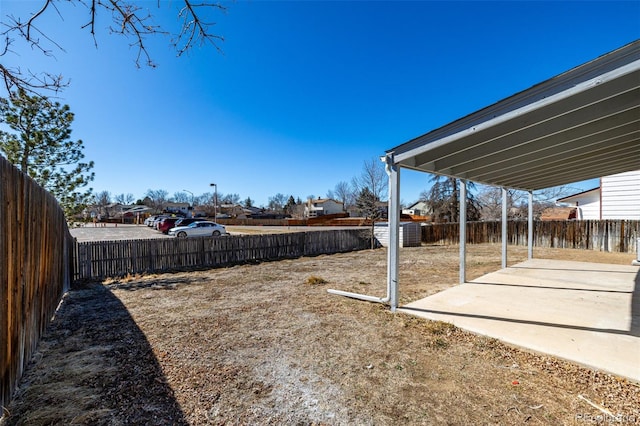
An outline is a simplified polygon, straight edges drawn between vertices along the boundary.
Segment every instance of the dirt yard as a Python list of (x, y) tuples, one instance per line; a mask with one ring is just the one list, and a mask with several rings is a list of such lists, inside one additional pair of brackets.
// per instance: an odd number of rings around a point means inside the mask
[[(640, 385), (543, 355), (533, 354), (439, 323), (390, 312), (386, 306), (327, 294), (329, 288), (385, 296), (386, 250), (378, 250), (231, 267), (217, 270), (134, 277), (117, 281), (90, 284), (69, 293), (44, 338), (10, 406), (5, 408), (6, 425), (88, 424), (101, 425), (310, 424), (314, 425), (477, 424), (582, 424), (609, 423), (590, 402), (610, 411), (626, 424), (640, 424)], [(428, 246), (401, 249), (400, 304), (421, 298), (457, 283), (457, 246)], [(470, 280), (500, 267), (499, 245), (469, 246), (467, 269)], [(536, 257), (629, 264), (635, 255), (565, 250), (537, 249)], [(510, 247), (510, 264), (526, 259), (526, 248)]]

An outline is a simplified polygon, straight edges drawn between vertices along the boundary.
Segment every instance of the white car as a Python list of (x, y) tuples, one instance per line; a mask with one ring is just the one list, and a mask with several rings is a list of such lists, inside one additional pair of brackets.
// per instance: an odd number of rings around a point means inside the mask
[(204, 236), (218, 236), (227, 234), (224, 226), (213, 222), (205, 221), (197, 221), (185, 226), (180, 226), (169, 229), (168, 236), (175, 236), (180, 238)]
[(154, 215), (150, 216), (144, 220), (144, 225), (149, 226), (147, 227), (152, 227), (154, 222), (158, 216), (159, 215)]

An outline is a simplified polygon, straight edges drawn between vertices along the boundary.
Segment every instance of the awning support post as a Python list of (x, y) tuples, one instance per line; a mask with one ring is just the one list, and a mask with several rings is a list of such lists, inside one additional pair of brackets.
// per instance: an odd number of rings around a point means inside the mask
[(386, 171), (389, 177), (388, 193), (389, 205), (388, 209), (389, 245), (387, 255), (387, 295), (383, 298), (355, 293), (332, 289), (327, 290), (328, 293), (372, 302), (383, 303), (390, 303), (391, 311), (395, 312), (398, 306), (399, 245), (400, 191), (400, 179), (399, 166), (395, 165), (393, 161), (393, 155), (389, 154), (381, 159), (386, 163)]
[(398, 306), (399, 293), (398, 288), (399, 264), (399, 248), (400, 244), (399, 237), (400, 211), (400, 168), (394, 162), (392, 154), (385, 157), (387, 173), (389, 177), (388, 190), (389, 194), (388, 199), (388, 211), (389, 219), (388, 223), (389, 229), (389, 244), (387, 256), (388, 269), (387, 276), (391, 312), (395, 312)]
[(529, 190), (528, 197), (528, 259), (533, 259), (533, 192)]
[(459, 257), (460, 265), (459, 279), (461, 285), (466, 282), (466, 213), (467, 183), (465, 179), (460, 179), (459, 222), (460, 253)]
[(502, 195), (502, 244), (502, 262), (501, 267), (503, 269), (507, 268), (507, 261), (508, 239), (508, 212), (507, 197), (508, 193), (506, 188), (502, 187), (501, 189)]

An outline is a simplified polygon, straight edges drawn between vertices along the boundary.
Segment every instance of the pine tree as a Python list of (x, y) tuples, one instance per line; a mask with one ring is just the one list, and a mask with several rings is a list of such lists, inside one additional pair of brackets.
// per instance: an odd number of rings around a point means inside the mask
[(84, 146), (81, 140), (74, 141), (70, 139), (71, 127), (74, 117), (68, 105), (63, 106), (40, 95), (29, 96), (25, 91), (11, 93), (10, 99), (0, 98), (0, 121), (6, 124), (13, 132), (0, 131), (0, 149), (8, 160), (56, 197), (68, 218), (82, 210), (90, 200), (92, 189), (81, 189), (94, 179), (94, 173), (90, 171), (94, 165), (93, 161), (84, 162)]
[(289, 214), (293, 214), (294, 209), (296, 205), (296, 202), (292, 195), (288, 198), (286, 205), (285, 203), (284, 209), (285, 213)]
[[(459, 179), (437, 175), (432, 177), (433, 185), (431, 189), (422, 193), (421, 198), (429, 204), (432, 212), (432, 220), (439, 222), (459, 222), (460, 183)], [(475, 221), (480, 219), (480, 208), (478, 203), (471, 191), (474, 187), (473, 183), (469, 182), (466, 194), (467, 209), (466, 216), (468, 221)]]

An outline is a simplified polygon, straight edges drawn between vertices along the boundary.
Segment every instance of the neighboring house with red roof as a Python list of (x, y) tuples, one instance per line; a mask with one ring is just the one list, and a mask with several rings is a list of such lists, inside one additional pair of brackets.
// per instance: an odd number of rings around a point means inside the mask
[(640, 220), (640, 170), (601, 177), (600, 186), (583, 192), (556, 200), (558, 203), (567, 204), (576, 207), (575, 219), (582, 220), (604, 220), (609, 219), (632, 220)]
[(575, 213), (573, 213), (572, 217), (565, 217), (566, 220), (568, 218), (582, 220), (596, 220), (600, 219), (600, 187), (596, 187), (564, 198), (558, 199), (557, 202), (563, 204), (568, 204), (575, 207)]
[(540, 220), (545, 221), (557, 221), (562, 220), (575, 219), (576, 213), (576, 207), (556, 207), (545, 208), (541, 213)]

